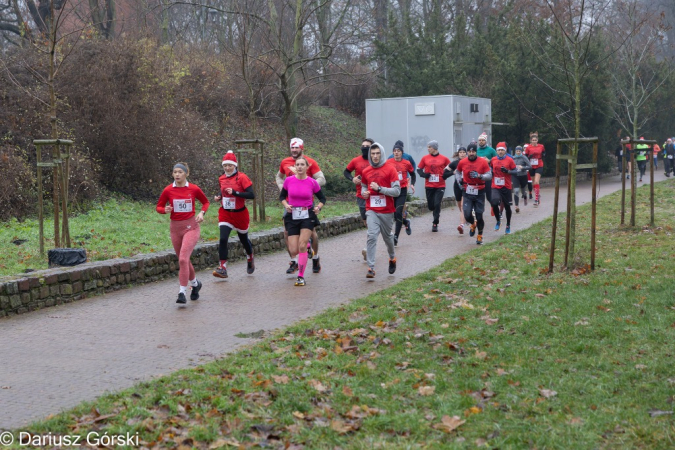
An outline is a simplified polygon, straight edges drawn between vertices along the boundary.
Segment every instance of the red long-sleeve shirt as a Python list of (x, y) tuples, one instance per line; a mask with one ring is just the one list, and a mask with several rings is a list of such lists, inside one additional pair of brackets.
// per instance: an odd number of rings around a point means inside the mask
[(203, 192), (197, 185), (188, 183), (183, 187), (176, 187), (175, 182), (165, 187), (156, 205), (156, 211), (161, 214), (166, 214), (166, 208), (167, 204), (173, 207), (170, 218), (177, 221), (189, 219), (195, 215), (196, 204), (194, 200), (198, 200), (201, 204), (201, 211), (206, 212), (209, 207), (209, 201)]

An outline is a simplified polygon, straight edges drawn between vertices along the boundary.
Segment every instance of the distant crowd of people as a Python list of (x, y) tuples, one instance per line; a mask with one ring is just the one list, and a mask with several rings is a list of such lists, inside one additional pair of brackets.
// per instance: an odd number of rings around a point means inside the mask
[[(619, 172), (623, 173), (623, 165), (625, 159), (626, 169), (626, 177), (630, 180), (631, 168), (631, 156), (634, 152), (634, 158), (639, 174), (639, 182), (642, 182), (647, 168), (648, 161), (653, 158), (654, 164), (654, 169), (658, 170), (659, 159), (663, 159), (664, 173), (666, 177), (670, 177), (671, 174), (675, 175), (675, 137), (671, 138), (667, 138), (663, 145), (653, 144), (650, 152), (650, 145), (646, 144), (635, 144), (635, 148), (630, 144), (619, 144), (614, 152), (617, 159), (617, 167)], [(639, 140), (644, 140), (644, 137), (640, 137)]]

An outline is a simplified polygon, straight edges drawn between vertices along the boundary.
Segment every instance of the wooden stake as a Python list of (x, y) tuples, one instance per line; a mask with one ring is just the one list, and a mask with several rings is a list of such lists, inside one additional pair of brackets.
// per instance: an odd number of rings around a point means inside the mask
[(621, 218), (620, 225), (625, 225), (625, 208), (626, 186), (626, 148), (625, 144), (622, 144), (622, 153), (621, 157), (622, 163), (622, 169), (621, 173), (622, 183), (621, 206)]
[(560, 177), (560, 161), (558, 158), (561, 152), (561, 145), (558, 141), (556, 152), (556, 165), (555, 184), (554, 207), (552, 229), (552, 233), (550, 251), (549, 268), (548, 272), (551, 273), (553, 272), (554, 262), (555, 246), (557, 227), (558, 207), (559, 199)]
[(594, 166), (592, 169), (592, 208), (591, 231), (591, 270), (595, 270), (595, 257), (596, 235), (596, 215), (597, 195), (596, 191), (597, 181), (597, 164), (598, 148), (598, 144), (596, 141), (593, 145), (593, 162)]

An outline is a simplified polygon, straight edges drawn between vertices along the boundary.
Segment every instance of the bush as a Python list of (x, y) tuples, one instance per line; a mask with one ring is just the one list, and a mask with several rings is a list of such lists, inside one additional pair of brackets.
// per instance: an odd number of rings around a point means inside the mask
[(20, 218), (25, 217), (28, 209), (28, 205), (34, 206), (36, 203), (36, 184), (32, 169), (29, 165), (24, 151), (5, 144), (0, 149), (0, 177), (3, 181), (3, 187), (0, 191), (0, 220), (5, 221), (13, 217)]
[(322, 189), (326, 196), (342, 196), (355, 193), (355, 185), (350, 181), (346, 179), (342, 173), (338, 174), (328, 173), (324, 172), (326, 180), (326, 185)]

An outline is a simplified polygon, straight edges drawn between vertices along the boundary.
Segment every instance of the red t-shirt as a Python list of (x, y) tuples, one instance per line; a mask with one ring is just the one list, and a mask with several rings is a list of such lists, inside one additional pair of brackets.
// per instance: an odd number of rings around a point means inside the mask
[(161, 214), (166, 214), (165, 208), (168, 204), (173, 207), (170, 217), (171, 220), (179, 221), (188, 219), (195, 216), (196, 205), (195, 200), (199, 200), (202, 206), (201, 210), (205, 212), (209, 209), (209, 201), (202, 191), (197, 185), (186, 182), (186, 186), (182, 187), (176, 187), (174, 182), (167, 186), (163, 191), (157, 203), (156, 211)]
[(512, 181), (511, 174), (502, 172), (500, 167), (504, 167), (509, 170), (515, 170), (516, 166), (513, 158), (506, 156), (501, 160), (497, 157), (492, 157), (491, 164), (493, 173), (492, 184), (492, 188), (508, 189), (512, 189)]
[(404, 159), (400, 161), (396, 161), (395, 158), (387, 159), (387, 164), (391, 164), (396, 170), (398, 174), (398, 179), (400, 183), (400, 188), (405, 188), (409, 185), (408, 173), (413, 173), (414, 169), (412, 165), (408, 160)]
[[(281, 161), (280, 165), (279, 172), (287, 177), (291, 176), (296, 174), (289, 168), (295, 166), (295, 160), (291, 157), (287, 157)], [(306, 159), (310, 165), (307, 170), (307, 175), (312, 178), (317, 173), (321, 171), (321, 170), (317, 162), (311, 158), (305, 155), (303, 155)]]
[[(398, 173), (392, 165), (386, 163), (378, 168), (369, 166), (362, 171), (362, 183), (369, 187), (371, 182), (375, 182), (380, 186), (387, 188), (391, 187), (398, 179)], [(383, 194), (369, 188), (370, 197), (366, 201), (366, 210), (372, 210), (378, 213), (394, 213), (395, 209), (394, 198)]]
[(219, 177), (219, 183), (222, 197), (221, 202), (221, 207), (226, 210), (240, 209), (244, 207), (246, 199), (232, 194), (226, 194), (225, 189), (230, 188), (234, 191), (242, 192), (252, 185), (252, 183), (248, 176), (238, 171), (233, 176), (229, 177), (224, 174)]
[(448, 158), (440, 154), (433, 156), (428, 154), (423, 157), (418, 165), (425, 173), (431, 174), (430, 178), (425, 179), (425, 187), (434, 188), (440, 188), (446, 186), (445, 180), (442, 177), (445, 167), (451, 162)]
[(490, 168), (485, 158), (479, 157), (474, 161), (470, 161), (468, 157), (461, 160), (458, 164), (456, 170), (461, 172), (463, 176), (463, 185), (468, 195), (471, 194), (470, 189), (484, 190), (485, 186), (485, 181), (479, 178), (474, 179), (470, 177), (470, 172), (475, 171), (481, 174), (489, 173)]
[(541, 144), (534, 145), (530, 144), (525, 151), (525, 155), (529, 157), (531, 163), (532, 169), (543, 168), (543, 154), (545, 150), (543, 145)]
[[(347, 166), (346, 169), (350, 172), (354, 171), (355, 173), (354, 177), (361, 175), (364, 169), (370, 166), (368, 159), (364, 159), (361, 155), (357, 157), (353, 158)], [(362, 198), (361, 189), (361, 185), (356, 185), (356, 193), (357, 197)]]

